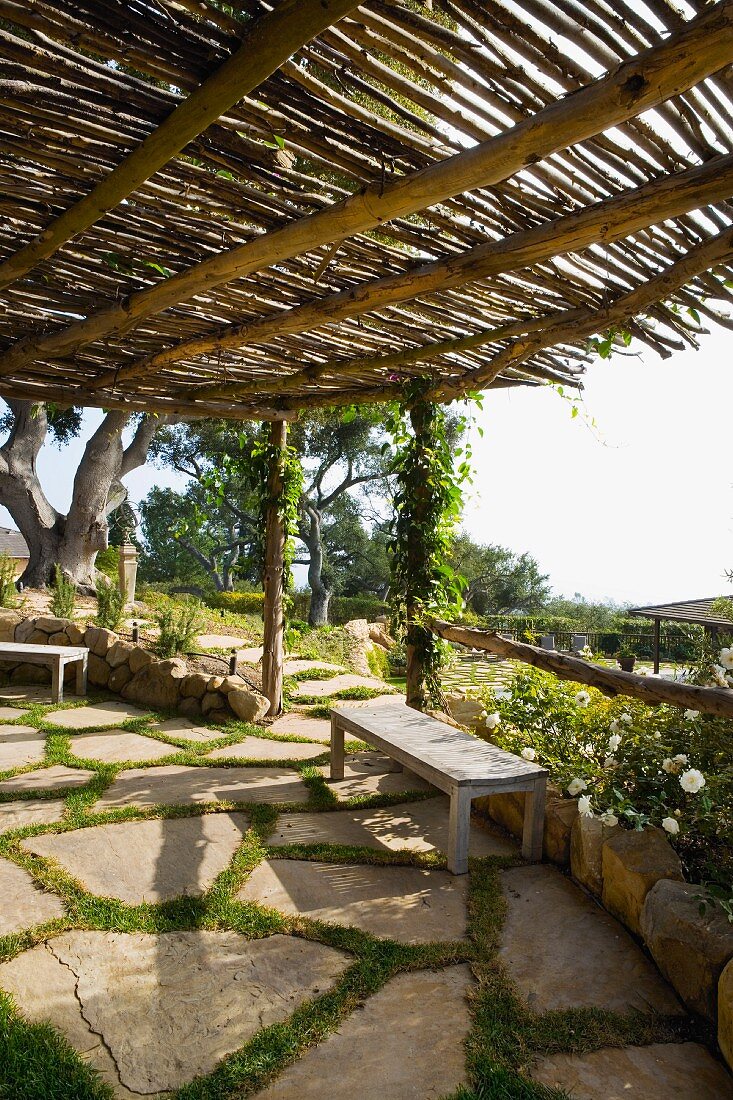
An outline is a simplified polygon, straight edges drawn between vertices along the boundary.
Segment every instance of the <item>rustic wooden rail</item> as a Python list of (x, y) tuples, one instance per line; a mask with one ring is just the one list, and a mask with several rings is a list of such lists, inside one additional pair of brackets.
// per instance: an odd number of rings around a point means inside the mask
[(608, 696), (624, 695), (636, 698), (649, 705), (668, 704), (726, 717), (733, 717), (733, 689), (703, 687), (669, 680), (659, 676), (644, 676), (606, 668), (580, 658), (543, 649), (526, 643), (509, 640), (491, 632), (451, 624), (432, 617), (426, 625), (442, 638), (507, 658), (522, 661), (566, 679), (594, 687)]

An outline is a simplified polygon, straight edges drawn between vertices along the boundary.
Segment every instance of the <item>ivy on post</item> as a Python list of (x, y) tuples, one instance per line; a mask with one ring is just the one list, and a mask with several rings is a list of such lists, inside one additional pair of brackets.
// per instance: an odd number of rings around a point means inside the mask
[(264, 534), (261, 563), (264, 597), (264, 619), (262, 675), (263, 692), (270, 701), (268, 716), (274, 716), (282, 712), (283, 663), (285, 616), (285, 594), (290, 578), (290, 568), (293, 556), (292, 535), (296, 528), (298, 503), (302, 486), (302, 472), (299, 460), (292, 449), (287, 446), (287, 426), (285, 420), (274, 420), (269, 427), (269, 437), (258, 444), (252, 454), (252, 480), (259, 497), (260, 529)]
[(422, 710), (429, 705), (441, 707), (444, 703), (439, 674), (443, 662), (444, 644), (425, 626), (425, 618), (442, 608), (444, 614), (461, 611), (465, 583), (448, 565), (452, 535), (461, 512), (463, 482), (470, 478), (469, 454), (456, 445), (456, 439), (465, 425), (465, 418), (449, 419), (443, 406), (427, 401), (430, 379), (414, 381), (407, 386), (402, 404), (391, 409), (388, 424), (397, 450), (392, 469), (397, 479), (390, 551), (393, 613), (398, 627), (404, 635), (407, 655), (406, 702), (415, 709)]

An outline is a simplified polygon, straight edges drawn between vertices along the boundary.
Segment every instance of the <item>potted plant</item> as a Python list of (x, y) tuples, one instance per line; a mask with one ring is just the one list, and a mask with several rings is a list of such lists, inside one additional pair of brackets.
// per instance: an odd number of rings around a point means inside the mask
[(633, 672), (636, 658), (634, 651), (627, 645), (622, 643), (615, 655), (618, 663), (621, 669), (626, 672)]

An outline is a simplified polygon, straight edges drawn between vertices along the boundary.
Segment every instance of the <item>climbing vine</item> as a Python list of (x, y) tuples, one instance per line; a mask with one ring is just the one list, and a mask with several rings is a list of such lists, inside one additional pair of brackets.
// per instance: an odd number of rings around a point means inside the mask
[[(281, 447), (271, 442), (268, 425), (263, 425), (262, 432), (252, 448), (248, 465), (249, 480), (257, 502), (257, 528), (258, 536), (255, 549), (258, 572), (264, 575), (265, 561), (265, 543), (268, 509), (275, 503), (284, 528), (285, 540), (285, 550), (283, 562), (283, 589), (290, 587), (292, 578), (291, 569), (295, 554), (295, 544), (294, 537), (298, 527), (299, 505), (303, 487), (303, 471), (300, 459), (295, 449), (287, 444)], [(277, 464), (281, 490), (272, 499), (271, 472), (273, 462)], [(243, 449), (247, 441), (245, 437), (240, 437), (240, 445)]]
[(444, 658), (444, 645), (423, 623), (427, 614), (451, 615), (462, 611), (465, 582), (448, 564), (453, 533), (460, 516), (463, 498), (462, 487), (471, 477), (470, 448), (456, 445), (466, 426), (466, 417), (449, 417), (443, 407), (426, 399), (431, 380), (416, 380), (406, 385), (402, 402), (390, 406), (387, 422), (395, 450), (392, 468), (397, 483), (389, 549), (393, 618), (421, 675), (421, 683), (408, 685), (408, 704), (418, 707), (443, 705), (439, 674)]

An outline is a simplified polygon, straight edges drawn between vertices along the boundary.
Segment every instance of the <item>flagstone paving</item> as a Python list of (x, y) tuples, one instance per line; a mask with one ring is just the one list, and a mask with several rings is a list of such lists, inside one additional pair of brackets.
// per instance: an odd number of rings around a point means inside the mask
[(193, 931), (155, 935), (73, 931), (54, 938), (0, 966), (0, 986), (10, 992), (30, 1019), (49, 1019), (117, 1088), (118, 1095), (149, 1095), (177, 1088), (198, 1074), (210, 1072), (221, 1058), (238, 1048), (263, 1027), (285, 1020), (302, 1002), (328, 989), (350, 963), (349, 957), (329, 947), (281, 935), (251, 942), (233, 932)]
[(192, 722), (185, 718), (172, 718), (152, 724), (149, 728), (152, 732), (159, 731), (170, 737), (191, 742), (208, 742), (222, 737), (222, 732)]
[(54, 790), (81, 786), (87, 783), (95, 773), (82, 769), (73, 769), (63, 765), (54, 765), (48, 768), (35, 770), (17, 775), (0, 782), (0, 793), (45, 790)]
[(10, 700), (22, 702), (52, 704), (51, 691), (50, 683), (47, 685), (14, 685), (0, 688), (0, 698)]
[(725, 1100), (733, 1095), (733, 1079), (703, 1046), (688, 1042), (679, 1044), (655, 1044), (648, 1046), (601, 1050), (584, 1056), (556, 1055), (542, 1059), (532, 1073), (533, 1079), (547, 1086), (566, 1089), (572, 1096), (588, 1100)]
[(292, 658), (284, 660), (283, 669), (284, 675), (289, 676), (296, 675), (306, 671), (317, 670), (329, 670), (342, 673), (348, 672), (343, 666), (323, 661), (299, 658)]
[(35, 883), (31, 875), (25, 870), (2, 858), (0, 862), (0, 896), (2, 900), (0, 907), (0, 935), (17, 932), (35, 925), (63, 916), (64, 910), (62, 903), (56, 895), (46, 892)]
[(225, 649), (238, 648), (244, 646), (246, 640), (235, 636), (220, 634), (205, 634), (197, 637), (196, 642), (199, 647), (203, 649)]
[(330, 744), (330, 720), (326, 719), (307, 717), (296, 712), (292, 712), (277, 718), (268, 728), (273, 734), (284, 735), (295, 735), (309, 738), (310, 740)]
[[(275, 831), (265, 840), (268, 846), (327, 844), (356, 846), (395, 851), (427, 852), (437, 849), (446, 853), (448, 838), (448, 798), (439, 797), (419, 802), (394, 806), (390, 808), (318, 813), (295, 813), (280, 816)], [(518, 842), (487, 826), (474, 817), (471, 826), (469, 854), (476, 857), (517, 854), (519, 848)]]
[[(299, 682), (293, 692), (292, 697), (296, 699), (300, 696), (329, 697), (343, 690), (358, 687), (365, 687), (373, 689), (385, 689), (384, 681), (372, 677), (368, 677), (350, 673), (344, 673), (326, 680), (308, 680)], [(319, 664), (317, 667), (326, 667)]]
[(548, 866), (532, 866), (508, 870), (502, 876), (508, 910), (499, 954), (531, 1010), (535, 1012), (578, 1007), (596, 1007), (621, 1012), (632, 1010), (673, 1014), (682, 1012), (679, 1003), (656, 969), (620, 924), (558, 871)]
[(131, 761), (138, 762), (157, 760), (176, 753), (178, 747), (135, 733), (114, 729), (100, 733), (85, 734), (71, 738), (71, 750), (74, 755), (84, 759), (110, 763)]
[(53, 823), (62, 819), (64, 808), (64, 800), (30, 799), (0, 803), (0, 832), (31, 825), (39, 825)]
[(3, 706), (0, 705), (0, 721), (13, 721), (21, 718), (24, 714), (24, 708), (17, 707)]
[(34, 728), (22, 725), (0, 725), (0, 771), (7, 771), (41, 761), (44, 757), (45, 747), (45, 735)]
[(361, 1100), (437, 1100), (458, 1088), (465, 1080), (463, 1041), (470, 1025), (467, 996), (474, 983), (468, 966), (460, 965), (435, 973), (426, 972), (398, 975), (366, 1003), (361, 1010), (348, 1017), (336, 1032), (289, 1067), (273, 1084), (257, 1095), (262, 1100)]
[(408, 770), (398, 771), (390, 771), (391, 763), (388, 759), (377, 753), (366, 752), (346, 757), (343, 780), (330, 780), (330, 765), (321, 766), (319, 770), (326, 780), (333, 793), (342, 801), (358, 796), (397, 793), (411, 791), (427, 791), (432, 789), (428, 783), (414, 773)]
[(207, 760), (231, 758), (262, 760), (307, 760), (321, 756), (328, 751), (323, 744), (311, 744), (247, 736), (240, 743), (215, 749), (207, 755)]
[(252, 802), (307, 802), (309, 797), (309, 790), (294, 770), (281, 768), (226, 768), (169, 765), (144, 769), (131, 769), (121, 772), (95, 805), (95, 811), (131, 805), (145, 807), (160, 804), (169, 805), (221, 801)]
[(323, 921), (355, 926), (374, 935), (413, 944), (435, 940), (455, 941), (465, 938), (467, 882), (466, 876), (454, 876), (445, 871), (395, 866), (382, 867), (357, 864), (334, 864), (283, 859), (264, 861), (257, 866), (236, 896), (241, 900), (254, 901), (289, 915), (300, 915)]
[(22, 848), (42, 856), (54, 859), (92, 893), (121, 900), (130, 904), (164, 901), (181, 895), (200, 895), (212, 884), (217, 875), (227, 867), (249, 825), (249, 820), (243, 813), (207, 815), (177, 819), (125, 822), (84, 828), (71, 832), (34, 837), (21, 841)]
[(53, 711), (45, 715), (46, 720), (60, 727), (77, 730), (88, 728), (108, 726), (115, 726), (125, 720), (144, 717), (150, 713), (123, 701), (117, 701), (113, 700), (89, 704), (79, 707)]

